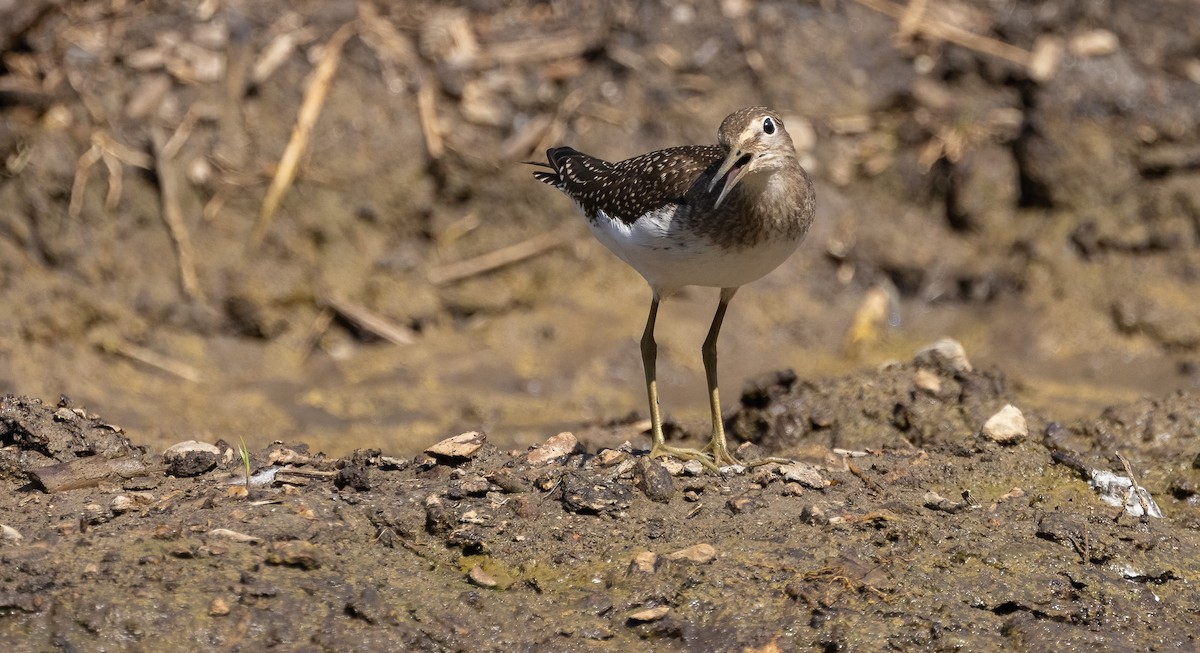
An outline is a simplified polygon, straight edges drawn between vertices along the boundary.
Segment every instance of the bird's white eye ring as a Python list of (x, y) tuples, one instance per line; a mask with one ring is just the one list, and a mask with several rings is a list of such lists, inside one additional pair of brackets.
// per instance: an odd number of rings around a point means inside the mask
[(765, 134), (770, 135), (774, 133), (776, 129), (775, 121), (770, 117), (766, 117), (763, 122), (762, 129)]

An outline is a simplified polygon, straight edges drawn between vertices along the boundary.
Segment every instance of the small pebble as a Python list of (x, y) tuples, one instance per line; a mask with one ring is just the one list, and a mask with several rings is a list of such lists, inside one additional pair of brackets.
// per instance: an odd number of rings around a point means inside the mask
[(936, 373), (929, 369), (924, 367), (920, 367), (915, 371), (913, 379), (914, 385), (918, 388), (932, 395), (936, 395), (940, 394), (942, 387), (941, 379)]
[(472, 475), (462, 479), (460, 487), (465, 494), (472, 495), (484, 495), (490, 488), (490, 484), (488, 480), (481, 476), (477, 475)]
[(615, 449), (603, 449), (597, 456), (598, 461), (601, 466), (611, 466), (619, 463), (628, 458), (628, 453)]
[(914, 359), (916, 363), (930, 365), (936, 368), (955, 373), (964, 373), (972, 371), (972, 366), (968, 359), (963, 346), (956, 340), (949, 338), (943, 338), (917, 352)]
[(807, 487), (815, 489), (822, 489), (830, 486), (830, 481), (822, 478), (817, 468), (809, 464), (797, 462), (779, 466), (779, 472), (785, 481), (798, 483)]
[[(673, 476), (681, 476), (684, 472), (684, 465), (681, 461), (671, 458), (664, 458), (658, 462)], [(1198, 460), (1200, 460), (1200, 456), (1198, 456)]]
[(739, 495), (728, 500), (726, 506), (735, 514), (748, 514), (753, 512), (759, 508), (758, 502), (752, 497), (744, 495)]
[(1014, 444), (1028, 437), (1028, 428), (1025, 418), (1019, 409), (1009, 404), (993, 415), (983, 425), (982, 432), (985, 437), (1000, 444)]
[(529, 453), (526, 458), (528, 463), (532, 465), (539, 465), (548, 463), (559, 459), (576, 452), (581, 447), (577, 439), (571, 432), (563, 432), (549, 438), (541, 445)]
[(498, 587), (498, 581), (480, 565), (477, 564), (472, 567), (468, 573), (468, 578), (470, 582), (480, 587), (492, 589)]
[(705, 472), (705, 467), (699, 460), (689, 460), (683, 463), (682, 468), (683, 474), (689, 476), (702, 476)]
[(425, 453), (440, 459), (466, 459), (475, 455), (486, 441), (486, 434), (480, 431), (470, 431), (445, 439), (426, 449)]
[(127, 495), (122, 494), (116, 496), (110, 501), (109, 510), (114, 514), (122, 514), (131, 510), (135, 507), (135, 501)]
[(19, 543), (23, 538), (22, 534), (17, 529), (7, 525), (0, 524), (0, 541), (8, 543)]
[(231, 610), (229, 603), (224, 598), (218, 597), (212, 600), (209, 607), (209, 614), (212, 616), (224, 616), (229, 614)]
[(273, 544), (266, 558), (267, 562), (271, 564), (292, 566), (307, 570), (317, 569), (322, 566), (321, 554), (317, 546), (309, 542), (299, 540), (278, 542)]
[(654, 573), (658, 560), (658, 555), (650, 551), (643, 551), (636, 554), (632, 560), (629, 569), (630, 572), (639, 572), (649, 574)]
[(675, 492), (674, 481), (669, 471), (658, 462), (652, 459), (643, 457), (638, 459), (635, 466), (635, 482), (637, 487), (650, 499), (657, 502), (668, 502)]
[(716, 550), (712, 545), (705, 543), (700, 543), (666, 555), (665, 557), (670, 560), (687, 560), (699, 564), (706, 564), (711, 562), (715, 559), (717, 554)]
[(815, 504), (806, 506), (802, 510), (800, 516), (800, 520), (805, 523), (812, 525), (825, 525), (830, 523), (830, 519), (823, 508)]
[(633, 613), (628, 616), (628, 621), (644, 623), (656, 621), (666, 616), (670, 611), (670, 606), (658, 606), (658, 607), (641, 610)]

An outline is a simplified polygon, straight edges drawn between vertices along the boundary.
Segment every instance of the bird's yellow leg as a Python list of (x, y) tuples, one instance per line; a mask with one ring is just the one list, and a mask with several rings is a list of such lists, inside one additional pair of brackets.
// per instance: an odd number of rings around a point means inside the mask
[(644, 332), (641, 341), (641, 348), (652, 427), (653, 442), (650, 457), (674, 456), (686, 460), (697, 460), (713, 471), (720, 471), (712, 457), (700, 450), (687, 448), (672, 447), (666, 444), (659, 407), (656, 379), (656, 362), (657, 348), (654, 336), (655, 321), (659, 304), (659, 296), (655, 293), (650, 308)]
[(702, 355), (709, 395), (712, 424), (712, 435), (710, 443), (707, 447), (717, 465), (734, 464), (742, 464), (728, 451), (723, 424), (718, 387), (717, 356), (717, 341), (728, 303), (737, 291), (736, 287), (722, 289), (719, 303), (708, 333), (702, 347)]

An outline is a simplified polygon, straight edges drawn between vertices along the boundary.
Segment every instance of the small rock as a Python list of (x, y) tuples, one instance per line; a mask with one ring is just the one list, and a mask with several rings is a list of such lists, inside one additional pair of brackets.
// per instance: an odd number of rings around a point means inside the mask
[(943, 338), (917, 352), (913, 360), (919, 365), (927, 365), (953, 373), (964, 373), (972, 371), (972, 366), (967, 357), (963, 346), (956, 340), (949, 338)]
[(529, 453), (526, 458), (528, 463), (532, 465), (540, 465), (554, 461), (576, 452), (580, 449), (580, 445), (576, 437), (571, 432), (563, 432), (549, 438), (541, 445)]
[(261, 538), (224, 528), (216, 528), (208, 531), (206, 535), (210, 537), (223, 539), (241, 543), (257, 544), (261, 542)]
[(830, 523), (830, 520), (824, 509), (817, 505), (813, 504), (804, 507), (801, 512), (800, 516), (800, 520), (805, 523), (812, 525), (826, 525)]
[(726, 504), (733, 514), (748, 514), (753, 512), (759, 508), (759, 504), (754, 498), (746, 495), (739, 495), (728, 500)]
[(687, 560), (699, 564), (706, 564), (712, 562), (716, 557), (717, 553), (715, 548), (709, 544), (705, 543), (700, 543), (666, 555), (665, 557), (670, 560)]
[(11, 544), (19, 543), (23, 538), (22, 534), (16, 529), (10, 526), (4, 524), (0, 524), (0, 541)]
[(75, 412), (68, 408), (64, 407), (60, 407), (55, 411), (54, 416), (55, 421), (64, 422), (69, 422), (75, 420), (77, 416), (76, 416)]
[(636, 554), (632, 560), (629, 569), (629, 573), (636, 572), (650, 574), (654, 573), (658, 563), (659, 558), (656, 554), (650, 551), (643, 551)]
[(210, 453), (215, 456), (220, 454), (221, 450), (215, 445), (194, 440), (190, 440), (177, 443), (166, 449), (163, 453), (163, 458), (165, 462), (169, 462), (173, 459), (195, 451)]
[(826, 479), (822, 478), (817, 468), (809, 464), (797, 462), (779, 466), (779, 472), (785, 481), (799, 483), (807, 487), (814, 489), (823, 489), (829, 486), (831, 482)]
[(689, 476), (702, 476), (705, 472), (705, 467), (699, 460), (689, 460), (684, 462), (682, 468), (683, 474)]
[[(684, 472), (684, 464), (679, 460), (672, 458), (664, 458), (659, 461), (660, 466), (661, 465), (674, 477), (681, 476)], [(1196, 458), (1200, 461), (1200, 455)]]
[(431, 495), (425, 500), (426, 520), (426, 531), (432, 535), (444, 534), (452, 530), (457, 525), (457, 519), (453, 511), (446, 506), (440, 498), (435, 495)]
[(936, 373), (929, 369), (924, 367), (919, 367), (914, 374), (913, 380), (915, 387), (935, 396), (941, 393), (942, 386), (941, 379)]
[(480, 514), (480, 512), (475, 510), (469, 510), (459, 516), (459, 521), (463, 523), (476, 524), (485, 524), (490, 521), (490, 517), (486, 514)]
[(628, 615), (628, 620), (632, 622), (644, 623), (656, 621), (666, 616), (670, 611), (670, 606), (659, 606), (657, 607), (641, 610)]
[(477, 475), (471, 475), (462, 479), (460, 483), (459, 488), (463, 494), (476, 496), (486, 494), (490, 487), (489, 481), (484, 477)]
[(525, 481), (513, 474), (512, 470), (506, 468), (502, 468), (493, 472), (486, 477), (486, 480), (500, 488), (503, 492), (516, 494), (526, 492), (528, 488)]
[(209, 616), (224, 616), (229, 614), (231, 610), (229, 603), (224, 598), (218, 597), (210, 601), (209, 612)]
[(1028, 428), (1025, 418), (1019, 409), (1009, 404), (993, 415), (983, 425), (982, 432), (985, 437), (1000, 444), (1014, 444), (1028, 437)]
[(927, 492), (923, 497), (923, 504), (927, 509), (954, 514), (961, 512), (971, 507), (970, 502), (966, 501), (956, 502), (942, 496), (933, 490)]
[(606, 467), (621, 463), (628, 458), (628, 453), (617, 449), (604, 449), (597, 454), (597, 459), (600, 465)]
[(669, 471), (657, 461), (646, 457), (638, 459), (635, 468), (635, 481), (638, 488), (652, 501), (667, 503), (675, 492), (673, 479)]
[(440, 460), (451, 459), (465, 460), (470, 458), (476, 454), (486, 441), (486, 434), (480, 431), (470, 431), (443, 440), (428, 448), (423, 452)]
[(305, 541), (294, 540), (273, 543), (265, 560), (271, 564), (292, 566), (307, 570), (319, 569), (322, 565), (320, 552), (317, 546)]
[(480, 587), (487, 588), (496, 588), (499, 584), (497, 580), (483, 568), (481, 564), (477, 564), (472, 567), (468, 573), (468, 580), (472, 583)]
[(579, 473), (566, 474), (563, 480), (563, 495), (562, 500), (565, 508), (571, 512), (586, 513), (616, 512), (628, 508), (632, 499), (631, 487), (618, 481), (609, 481)]
[(359, 465), (349, 465), (338, 470), (335, 476), (334, 481), (335, 486), (339, 489), (346, 489), (347, 487), (360, 492), (364, 492), (371, 489), (368, 471), (366, 467)]
[(136, 506), (135, 500), (126, 495), (122, 494), (116, 496), (110, 501), (109, 510), (114, 514), (122, 514), (131, 510)]
[(163, 459), (168, 465), (166, 472), (168, 475), (183, 478), (198, 476), (212, 470), (216, 467), (221, 450), (214, 445), (193, 440), (181, 442), (171, 446), (163, 452)]
[(93, 503), (85, 506), (84, 509), (83, 519), (89, 524), (96, 525), (109, 521), (113, 515), (101, 505)]

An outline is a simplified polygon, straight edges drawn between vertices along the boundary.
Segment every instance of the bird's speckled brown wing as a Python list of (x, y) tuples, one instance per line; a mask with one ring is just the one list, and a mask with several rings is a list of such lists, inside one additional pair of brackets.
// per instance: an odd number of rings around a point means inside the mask
[(549, 171), (540, 171), (533, 173), (538, 179), (561, 190), (581, 206), (589, 220), (595, 220), (600, 213), (629, 225), (648, 213), (673, 206), (682, 206), (689, 202), (706, 201), (711, 204), (716, 195), (710, 197), (698, 183), (706, 185), (724, 157), (722, 147), (715, 146), (682, 146), (648, 153), (616, 163), (611, 163), (567, 147), (551, 148), (547, 153)]

